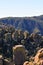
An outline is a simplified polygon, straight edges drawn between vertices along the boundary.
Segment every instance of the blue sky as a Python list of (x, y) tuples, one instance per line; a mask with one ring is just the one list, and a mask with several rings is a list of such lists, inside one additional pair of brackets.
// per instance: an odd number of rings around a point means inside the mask
[(30, 16), (34, 16), (43, 15), (43, 0), (0, 0), (0, 18), (3, 17), (10, 17), (8, 16), (12, 17), (10, 16), (17, 17), (24, 17), (28, 16), (26, 17)]

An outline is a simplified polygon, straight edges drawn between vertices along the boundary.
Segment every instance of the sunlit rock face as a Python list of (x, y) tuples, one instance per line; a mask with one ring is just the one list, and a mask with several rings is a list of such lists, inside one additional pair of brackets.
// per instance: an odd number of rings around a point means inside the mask
[(43, 65), (43, 48), (41, 49), (37, 52), (37, 53), (35, 57), (34, 62), (39, 64), (42, 65)]
[(29, 65), (29, 61), (25, 61), (23, 65)]
[(31, 61), (32, 62), (26, 61), (25, 61), (23, 65), (33, 65), (35, 64)]
[(22, 45), (17, 45), (13, 47), (13, 58), (14, 64), (18, 65), (22, 65), (25, 61), (26, 56), (25, 53), (25, 47)]

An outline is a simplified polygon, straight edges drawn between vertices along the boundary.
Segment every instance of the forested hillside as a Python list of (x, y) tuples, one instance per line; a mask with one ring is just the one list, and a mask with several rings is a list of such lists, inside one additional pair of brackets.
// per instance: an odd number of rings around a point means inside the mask
[(32, 17), (11, 17), (1, 18), (0, 21), (1, 22), (5, 23), (3, 24), (13, 25), (16, 29), (20, 29), (24, 31), (25, 30), (29, 31), (31, 33), (36, 31), (36, 33), (41, 33), (43, 36), (43, 15), (39, 16), (34, 17), (36, 16)]

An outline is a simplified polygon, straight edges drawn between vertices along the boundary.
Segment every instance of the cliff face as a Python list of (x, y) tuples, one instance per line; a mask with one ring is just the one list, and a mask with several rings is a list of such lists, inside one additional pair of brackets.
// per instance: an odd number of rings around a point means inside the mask
[(27, 30), (31, 33), (36, 31), (36, 33), (41, 33), (43, 36), (43, 14), (42, 16), (30, 17), (11, 17), (1, 18), (0, 21), (1, 22), (5, 24), (12, 25), (17, 29), (20, 29), (24, 31), (25, 30)]

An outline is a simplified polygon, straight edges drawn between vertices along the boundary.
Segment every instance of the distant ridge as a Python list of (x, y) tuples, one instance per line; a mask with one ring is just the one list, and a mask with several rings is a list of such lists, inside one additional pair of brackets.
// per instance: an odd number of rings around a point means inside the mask
[[(28, 17), (10, 17), (0, 18), (0, 22), (1, 22), (8, 25), (13, 25), (16, 29), (20, 29), (24, 31), (25, 30), (29, 31), (31, 33), (38, 30), (38, 32), (36, 32), (42, 34), (43, 36), (43, 15), (40, 16)], [(39, 31), (40, 31), (41, 32), (39, 32)]]

